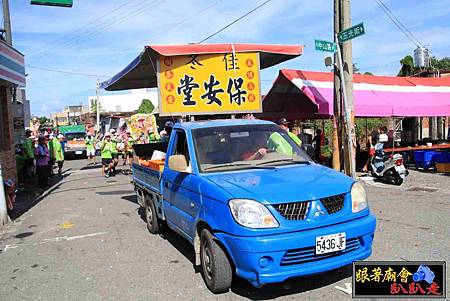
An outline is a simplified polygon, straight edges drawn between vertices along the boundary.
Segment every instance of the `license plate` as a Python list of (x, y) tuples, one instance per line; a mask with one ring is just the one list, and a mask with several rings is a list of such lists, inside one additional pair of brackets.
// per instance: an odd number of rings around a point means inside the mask
[(74, 153), (78, 155), (84, 153), (81, 151), (74, 151), (76, 152)]
[(316, 237), (316, 254), (324, 254), (333, 252), (343, 250), (346, 248), (346, 236), (345, 232), (341, 232), (343, 233), (338, 233), (329, 235), (321, 236)]

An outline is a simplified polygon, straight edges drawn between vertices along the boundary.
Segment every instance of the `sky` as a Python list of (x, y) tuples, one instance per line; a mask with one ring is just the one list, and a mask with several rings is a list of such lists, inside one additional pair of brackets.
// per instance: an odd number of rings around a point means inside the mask
[[(122, 70), (146, 45), (161, 44), (182, 44), (198, 42), (260, 4), (263, 0), (75, 0), (72, 8), (65, 8), (30, 5), (30, 0), (9, 0), (14, 47), (25, 55), (27, 79), (26, 93), (31, 103), (32, 114), (40, 116), (63, 110), (66, 105), (87, 104), (89, 95), (95, 95), (97, 77), (102, 81)], [(261, 71), (263, 95), (269, 90), (280, 69), (284, 68), (319, 71), (328, 71), (323, 62), (328, 53), (315, 51), (313, 39), (332, 40), (333, 32), (333, 0), (274, 0), (206, 42), (210, 43), (249, 43), (306, 45), (302, 56)], [(410, 53), (417, 47), (395, 27), (374, 0), (352, 0), (352, 24), (364, 22), (366, 34), (353, 40), (353, 60), (363, 72), (371, 72), (377, 75), (396, 75), (400, 67), (399, 60)], [(450, 56), (450, 0), (384, 0), (384, 2), (404, 25), (437, 57)], [(52, 69), (87, 74), (92, 76), (58, 73), (40, 69)], [(100, 91), (101, 96), (112, 92)]]

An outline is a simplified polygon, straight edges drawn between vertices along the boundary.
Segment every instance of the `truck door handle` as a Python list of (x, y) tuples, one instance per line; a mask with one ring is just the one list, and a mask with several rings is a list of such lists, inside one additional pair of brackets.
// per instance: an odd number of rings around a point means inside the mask
[(196, 207), (195, 206), (195, 205), (192, 201), (190, 204), (191, 209), (192, 208)]

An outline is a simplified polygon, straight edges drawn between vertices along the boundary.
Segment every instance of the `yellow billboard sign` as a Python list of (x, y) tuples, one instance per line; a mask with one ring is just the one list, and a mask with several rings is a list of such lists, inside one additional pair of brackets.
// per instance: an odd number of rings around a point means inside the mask
[(255, 52), (243, 53), (205, 54), (199, 54), (180, 56), (160, 56), (158, 63), (159, 113), (162, 116), (238, 113), (262, 112), (259, 66), (259, 53)]

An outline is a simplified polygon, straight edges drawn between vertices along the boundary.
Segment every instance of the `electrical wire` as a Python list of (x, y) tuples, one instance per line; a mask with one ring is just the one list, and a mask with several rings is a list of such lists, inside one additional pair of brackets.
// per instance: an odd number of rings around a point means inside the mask
[(218, 34), (229, 27), (246, 17), (255, 11), (262, 7), (268, 3), (272, 1), (273, 0), (266, 0), (266, 1), (262, 3), (256, 7), (228, 24), (212, 34), (208, 36), (199, 42), (197, 43), (200, 44), (204, 42)]
[(58, 70), (47, 68), (40, 67), (34, 66), (26, 65), (26, 68), (28, 68), (40, 70), (44, 71), (60, 73), (67, 74), (75, 75), (92, 77), (103, 78), (107, 78), (110, 76), (104, 75), (93, 74), (76, 72), (62, 70)]
[(401, 22), (385, 4), (380, 0), (374, 0), (380, 7), (383, 11), (389, 18), (400, 31), (416, 46), (421, 47), (423, 47), (423, 45), (405, 25)]
[(144, 6), (138, 7), (135, 9), (130, 11), (121, 18), (108, 23), (101, 27), (97, 28), (91, 32), (79, 37), (78, 38), (67, 43), (61, 46), (65, 48), (75, 45), (90, 39), (99, 34), (117, 26), (127, 21), (132, 18), (144, 13), (149, 9), (157, 6), (167, 1), (168, 0), (157, 0), (150, 3), (145, 4)]
[[(127, 0), (126, 2), (117, 7), (92, 21), (69, 33), (44, 45), (40, 50), (35, 53), (28, 54), (28, 57), (32, 57), (44, 52), (46, 52), (51, 49), (54, 48), (54, 44), (58, 44), (60, 42), (64, 43), (68, 40), (70, 40), (77, 36), (76, 33), (80, 32), (80, 34), (84, 34), (92, 30), (91, 25), (99, 25), (98, 22), (108, 16), (113, 15), (106, 20), (115, 18), (116, 16), (115, 12), (122, 10), (127, 9), (126, 6), (131, 3), (138, 1), (139, 0)], [(70, 37), (67, 39), (65, 38)], [(74, 35), (74, 37), (71, 36)]]
[[(174, 28), (183, 24), (187, 21), (188, 21), (194, 17), (210, 9), (219, 3), (223, 1), (224, 0), (218, 0), (216, 1), (210, 5), (196, 12), (176, 23), (171, 26), (167, 27), (154, 35), (153, 37), (157, 36), (166, 32)], [(102, 75), (98, 75), (82, 73), (78, 72), (61, 70), (57, 70), (46, 68), (34, 66), (27, 66), (27, 68), (36, 69), (45, 71), (61, 73), (68, 74), (86, 76), (100, 77), (104, 77), (106, 78), (110, 76)], [(130, 48), (129, 48), (119, 52), (108, 52), (107, 54), (123, 53), (123, 52), (132, 49)]]

